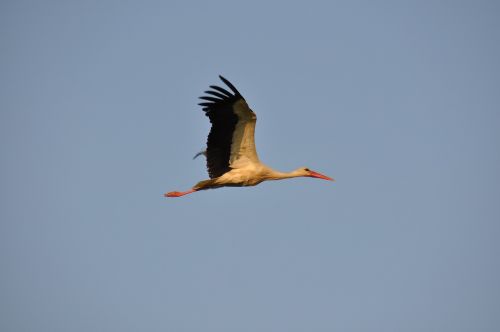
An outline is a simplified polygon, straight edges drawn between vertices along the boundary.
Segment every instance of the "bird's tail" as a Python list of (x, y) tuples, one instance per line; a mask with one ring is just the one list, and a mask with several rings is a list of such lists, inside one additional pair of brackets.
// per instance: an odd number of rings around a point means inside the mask
[(205, 180), (198, 182), (194, 187), (193, 185), (193, 189), (197, 190), (201, 190), (215, 188), (217, 188), (221, 185), (217, 185), (216, 182), (216, 177), (215, 179), (211, 179)]

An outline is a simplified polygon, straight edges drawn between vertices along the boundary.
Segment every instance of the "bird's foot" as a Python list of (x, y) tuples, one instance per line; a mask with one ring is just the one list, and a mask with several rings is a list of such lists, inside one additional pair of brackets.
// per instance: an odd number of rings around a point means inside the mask
[(196, 191), (195, 189), (191, 189), (191, 190), (183, 192), (176, 191), (172, 192), (171, 192), (164, 194), (164, 197), (178, 197), (186, 195), (192, 193)]

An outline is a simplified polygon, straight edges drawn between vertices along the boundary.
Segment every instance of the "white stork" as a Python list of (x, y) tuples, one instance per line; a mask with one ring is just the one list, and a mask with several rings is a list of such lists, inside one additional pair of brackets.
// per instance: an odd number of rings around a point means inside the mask
[(256, 122), (256, 115), (249, 107), (245, 100), (235, 87), (225, 77), (219, 76), (222, 81), (229, 87), (232, 93), (218, 86), (209, 86), (213, 89), (204, 92), (211, 95), (199, 97), (207, 102), (199, 103), (212, 125), (208, 138), (206, 151), (199, 153), (206, 155), (206, 164), (210, 179), (199, 182), (188, 191), (182, 192), (177, 191), (166, 193), (164, 197), (178, 197), (198, 191), (226, 186), (254, 186), (264, 181), (271, 180), (277, 180), (298, 177), (311, 177), (333, 181), (333, 179), (304, 167), (299, 168), (287, 173), (276, 171), (260, 162), (256, 150), (254, 140), (254, 133)]

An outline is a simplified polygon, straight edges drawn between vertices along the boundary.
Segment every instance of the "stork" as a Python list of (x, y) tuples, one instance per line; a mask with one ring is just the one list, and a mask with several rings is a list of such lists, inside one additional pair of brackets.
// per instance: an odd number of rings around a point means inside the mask
[(195, 157), (202, 154), (206, 156), (206, 165), (210, 179), (198, 182), (189, 190), (183, 192), (175, 191), (164, 194), (165, 197), (180, 197), (197, 191), (228, 186), (238, 187), (243, 186), (254, 186), (264, 181), (285, 179), (299, 177), (310, 177), (333, 181), (333, 179), (327, 176), (303, 167), (287, 173), (277, 171), (260, 162), (257, 154), (254, 141), (254, 134), (256, 122), (256, 115), (249, 107), (245, 100), (233, 84), (223, 77), (219, 76), (232, 92), (218, 86), (210, 85), (211, 90), (205, 91), (208, 95), (200, 97), (205, 102), (199, 103), (211, 123), (211, 129), (207, 141), (207, 150), (199, 153)]

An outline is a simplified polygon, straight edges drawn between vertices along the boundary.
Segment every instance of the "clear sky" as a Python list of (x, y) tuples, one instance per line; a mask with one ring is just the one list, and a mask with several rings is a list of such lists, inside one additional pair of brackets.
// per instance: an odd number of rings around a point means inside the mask
[[(0, 281), (0, 330), (48, 332), (127, 331), (395, 331), (500, 331), (500, 4), (496, 1), (304, 1), (300, 4), (287, 1), (122, 1), (3, 1), (0, 5), (0, 134), (1, 138)], [(261, 161), (284, 172), (304, 165), (337, 179), (335, 183), (307, 178), (268, 183), (252, 188), (224, 188), (173, 199), (162, 198), (163, 192), (187, 189), (207, 176), (203, 159), (190, 159), (204, 147), (209, 124), (196, 100), (210, 84), (219, 83), (218, 73), (233, 81), (258, 116), (256, 141)]]

